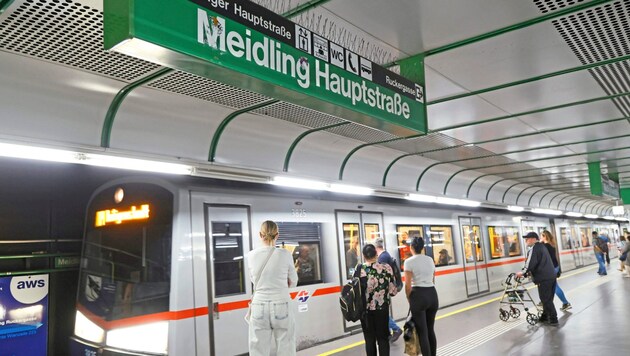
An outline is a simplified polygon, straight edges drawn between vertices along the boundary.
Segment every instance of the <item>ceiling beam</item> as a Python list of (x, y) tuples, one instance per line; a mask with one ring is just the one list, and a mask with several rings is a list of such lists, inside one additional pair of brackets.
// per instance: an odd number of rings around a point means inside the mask
[(217, 147), (223, 132), (229, 123), (234, 119), (240, 115), (254, 110), (274, 104), (281, 100), (273, 99), (253, 105), (234, 111), (224, 118), (217, 128), (212, 138), (209, 151), (208, 162), (214, 162), (215, 160)]
[[(430, 56), (481, 41), (507, 33), (529, 27), (530, 26), (564, 16), (587, 9), (594, 6), (598, 6), (612, 1), (614, 0), (595, 0), (580, 4), (560, 10), (532, 19), (515, 24), (499, 29), (483, 34), (449, 44), (426, 51), (421, 55)], [(387, 68), (398, 64), (398, 63), (407, 58), (403, 58), (393, 62), (382, 65)], [(410, 56), (411, 57), (416, 56), (417, 54)]]
[(101, 133), (101, 147), (105, 148), (109, 148), (110, 146), (111, 135), (116, 114), (122, 103), (131, 91), (143, 85), (167, 74), (174, 71), (172, 68), (163, 68), (155, 72), (131, 83), (120, 89), (111, 102), (104, 120)]
[(426, 103), (427, 106), (472, 96), (494, 91), (520, 85), (572, 73), (586, 70), (611, 64), (625, 61), (630, 59), (630, 55), (623, 56), (592, 63), (586, 64), (549, 73), (533, 77), (502, 84), (477, 90), (438, 99)]
[(312, 133), (316, 132), (330, 129), (336, 127), (346, 125), (352, 123), (348, 121), (344, 121), (346, 122), (342, 122), (321, 127), (308, 130), (303, 133), (296, 138), (292, 143), (287, 151), (284, 162), (283, 169), (284, 172), (288, 172), (289, 163), (293, 152), (298, 143), (304, 138)]

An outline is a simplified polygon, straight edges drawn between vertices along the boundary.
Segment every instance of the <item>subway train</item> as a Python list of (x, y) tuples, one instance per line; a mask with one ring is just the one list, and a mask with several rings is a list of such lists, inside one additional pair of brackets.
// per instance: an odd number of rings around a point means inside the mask
[[(252, 291), (245, 254), (260, 245), (258, 230), (262, 222), (269, 219), (277, 222), (280, 229), (278, 247), (292, 251), (300, 282), (291, 292), (295, 309), (298, 345), (301, 349), (360, 330), (359, 323), (345, 322), (339, 309), (338, 293), (360, 259), (361, 247), (379, 236), (385, 237), (385, 248), (403, 265), (409, 254), (407, 239), (416, 236), (426, 240), (426, 254), (434, 258), (436, 265), (436, 284), (441, 306), (451, 305), (484, 294), (501, 290), (501, 282), (509, 273), (520, 269), (525, 259), (525, 246), (521, 238), (525, 232), (549, 229), (558, 237), (561, 264), (564, 271), (595, 263), (590, 240), (592, 230), (608, 235), (613, 243), (628, 229), (627, 222), (573, 218), (485, 208), (423, 203), (408, 200), (293, 189), (264, 184), (188, 178), (135, 177), (112, 181), (96, 190), (88, 204), (77, 299), (75, 331), (71, 341), (73, 355), (235, 355), (247, 353), (247, 325), (244, 318)], [(403, 292), (392, 299), (392, 314), (399, 321), (407, 315), (408, 306)]]

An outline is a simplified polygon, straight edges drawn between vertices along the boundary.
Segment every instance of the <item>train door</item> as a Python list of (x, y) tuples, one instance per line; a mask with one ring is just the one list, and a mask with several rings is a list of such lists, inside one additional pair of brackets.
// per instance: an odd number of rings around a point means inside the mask
[(582, 233), (587, 232), (581, 230), (583, 229), (576, 225), (573, 225), (571, 230), (573, 239), (572, 238), (573, 244), (572, 244), (575, 264), (575, 268), (579, 268), (584, 266), (584, 261), (583, 252), (580, 247), (582, 238), (581, 237)]
[[(193, 219), (193, 231), (205, 231), (205, 266), (196, 265), (195, 270), (205, 267), (207, 283), (207, 303), (209, 310), (209, 317), (206, 325), (197, 325), (197, 339), (199, 343), (208, 342), (208, 345), (199, 345), (198, 350), (207, 348), (208, 352), (204, 352), (200, 354), (221, 355), (245, 354), (248, 350), (247, 343), (242, 341), (248, 339), (248, 328), (243, 319), (247, 309), (243, 301), (249, 299), (251, 295), (251, 287), (245, 266), (244, 258), (247, 252), (251, 250), (250, 221), (249, 207), (241, 205), (209, 204), (202, 201), (197, 201), (193, 200), (193, 212), (195, 217), (203, 216), (203, 219)], [(196, 208), (203, 208), (202, 212), (194, 211)]]
[(485, 260), (483, 241), (481, 230), (481, 218), (475, 217), (460, 217), (459, 222), (461, 235), (464, 260), (464, 271), (467, 291), (467, 295), (470, 296), (489, 291), (489, 281), (487, 267)]
[[(339, 247), (341, 252), (340, 256), (341, 276), (340, 280), (342, 285), (353, 275), (356, 265), (362, 261), (362, 256), (361, 252), (364, 245), (371, 242), (376, 238), (383, 235), (383, 213), (373, 212), (335, 211)], [(357, 322), (345, 322), (344, 326), (345, 330), (357, 328), (360, 324)]]

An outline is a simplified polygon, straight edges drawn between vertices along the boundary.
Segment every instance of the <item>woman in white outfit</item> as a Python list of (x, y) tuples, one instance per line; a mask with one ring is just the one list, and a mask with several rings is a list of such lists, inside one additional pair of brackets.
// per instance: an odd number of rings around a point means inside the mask
[[(255, 287), (255, 291), (251, 306), (251, 316), (249, 326), (249, 356), (267, 356), (271, 354), (272, 340), (275, 340), (276, 356), (283, 356), (296, 355), (296, 345), (294, 313), (288, 288), (297, 286), (298, 278), (291, 254), (286, 249), (274, 248), (278, 237), (278, 226), (272, 221), (265, 221), (262, 225), (259, 233), (262, 245), (246, 254), (251, 279)], [(259, 274), (259, 279), (255, 280)]]

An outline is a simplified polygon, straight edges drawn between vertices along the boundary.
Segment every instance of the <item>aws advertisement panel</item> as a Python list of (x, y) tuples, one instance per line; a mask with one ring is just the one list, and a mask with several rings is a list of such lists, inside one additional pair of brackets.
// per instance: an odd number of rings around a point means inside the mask
[[(190, 71), (220, 81), (335, 115), (386, 131), (394, 131), (391, 127), (419, 132), (427, 132), (423, 85), (407, 79), (261, 6), (246, 0), (106, 0), (104, 4), (105, 47), (178, 69)], [(291, 95), (280, 95), (278, 88), (287, 89)], [(238, 82), (233, 78), (244, 75), (248, 77)], [(191, 63), (193, 57), (199, 66), (195, 68)], [(200, 63), (213, 66), (204, 68)]]
[(0, 355), (47, 355), (48, 307), (49, 277), (46, 273), (42, 275), (36, 275), (5, 277), (0, 278)]

